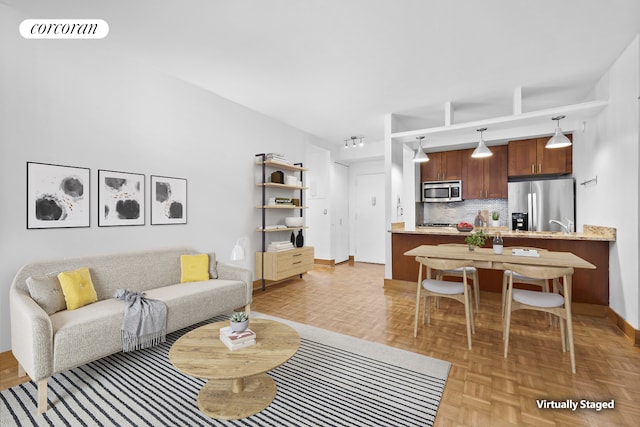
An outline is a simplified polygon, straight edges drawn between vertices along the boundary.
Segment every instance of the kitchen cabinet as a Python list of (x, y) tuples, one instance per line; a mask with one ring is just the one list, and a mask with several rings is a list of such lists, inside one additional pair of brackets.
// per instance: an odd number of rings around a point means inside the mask
[(508, 196), (508, 148), (506, 145), (489, 147), (494, 155), (484, 158), (476, 158), (470, 157), (474, 149), (463, 150), (462, 160), (463, 172), (463, 200), (478, 199), (490, 199), (495, 198), (506, 199)]
[[(572, 146), (562, 148), (550, 149), (544, 148), (550, 137), (545, 137), (514, 141), (510, 141), (508, 145), (508, 177), (539, 175), (559, 175), (572, 173)], [(567, 137), (572, 141), (572, 135), (568, 133)]]
[(430, 160), (421, 164), (420, 168), (421, 172), (421, 181), (461, 180), (462, 178), (462, 150), (455, 150), (453, 151), (437, 152), (428, 154)]

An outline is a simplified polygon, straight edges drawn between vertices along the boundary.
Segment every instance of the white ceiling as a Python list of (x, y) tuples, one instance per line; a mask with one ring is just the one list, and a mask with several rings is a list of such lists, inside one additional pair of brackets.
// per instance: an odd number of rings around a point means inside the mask
[(93, 1), (83, 0), (0, 0), (31, 18), (93, 18), (109, 22), (108, 48), (136, 57), (165, 72), (338, 145), (351, 135), (365, 135), (365, 141), (383, 140), (383, 116), (394, 112), (402, 130), (444, 125), (444, 102), (453, 102), (455, 124), (511, 114), (513, 89), (522, 86), (523, 112), (533, 111), (582, 102), (596, 82), (640, 30), (640, 0), (314, 0), (142, 0)]

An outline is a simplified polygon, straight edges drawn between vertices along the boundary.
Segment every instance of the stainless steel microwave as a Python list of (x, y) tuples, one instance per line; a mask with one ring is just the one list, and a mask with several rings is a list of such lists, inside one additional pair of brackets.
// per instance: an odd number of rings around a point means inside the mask
[(462, 180), (451, 180), (449, 181), (430, 181), (422, 183), (422, 202), (449, 202), (462, 201)]

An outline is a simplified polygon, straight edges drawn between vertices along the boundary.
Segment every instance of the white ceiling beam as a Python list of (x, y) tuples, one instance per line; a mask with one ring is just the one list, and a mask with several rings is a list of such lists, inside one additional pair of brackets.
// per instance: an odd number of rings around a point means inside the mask
[(522, 113), (522, 87), (518, 87), (514, 89), (513, 102), (513, 115), (521, 115)]
[(445, 126), (450, 126), (453, 124), (454, 120), (454, 114), (453, 105), (451, 101), (447, 101), (444, 106), (445, 110)]
[[(415, 130), (392, 133), (391, 138), (397, 142), (408, 142), (412, 140), (417, 136), (422, 135), (429, 136), (431, 142), (436, 138), (449, 139), (450, 137), (463, 136), (481, 127), (487, 127), (491, 131), (500, 129), (505, 130), (514, 129), (520, 127), (529, 127), (544, 124), (548, 125), (549, 121), (553, 116), (560, 115), (566, 115), (568, 120), (584, 120), (600, 113), (608, 104), (608, 100), (596, 100), (582, 103), (525, 113), (518, 115), (513, 115), (463, 123)], [(553, 133), (553, 129), (549, 129), (549, 134)]]

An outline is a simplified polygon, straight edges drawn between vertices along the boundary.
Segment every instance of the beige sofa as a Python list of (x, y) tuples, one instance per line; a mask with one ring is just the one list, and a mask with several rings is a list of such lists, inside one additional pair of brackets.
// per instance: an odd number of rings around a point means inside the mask
[[(167, 333), (172, 332), (223, 313), (239, 308), (249, 311), (252, 298), (252, 277), (250, 271), (226, 264), (215, 262), (215, 255), (210, 253), (210, 276), (218, 278), (205, 281), (181, 283), (181, 269), (180, 256), (186, 254), (197, 254), (195, 250), (188, 248), (173, 248), (160, 250), (83, 257), (46, 262), (36, 262), (23, 266), (15, 277), (10, 290), (10, 306), (12, 351), (19, 363), (19, 375), (28, 374), (38, 385), (38, 413), (47, 411), (47, 379), (55, 374), (123, 350), (120, 330), (124, 311), (124, 302), (113, 298), (117, 289), (124, 288), (146, 293), (146, 297), (163, 301), (167, 307)], [(98, 301), (74, 310), (64, 310), (49, 314), (32, 298), (26, 282), (27, 278), (76, 269), (88, 266)]]

